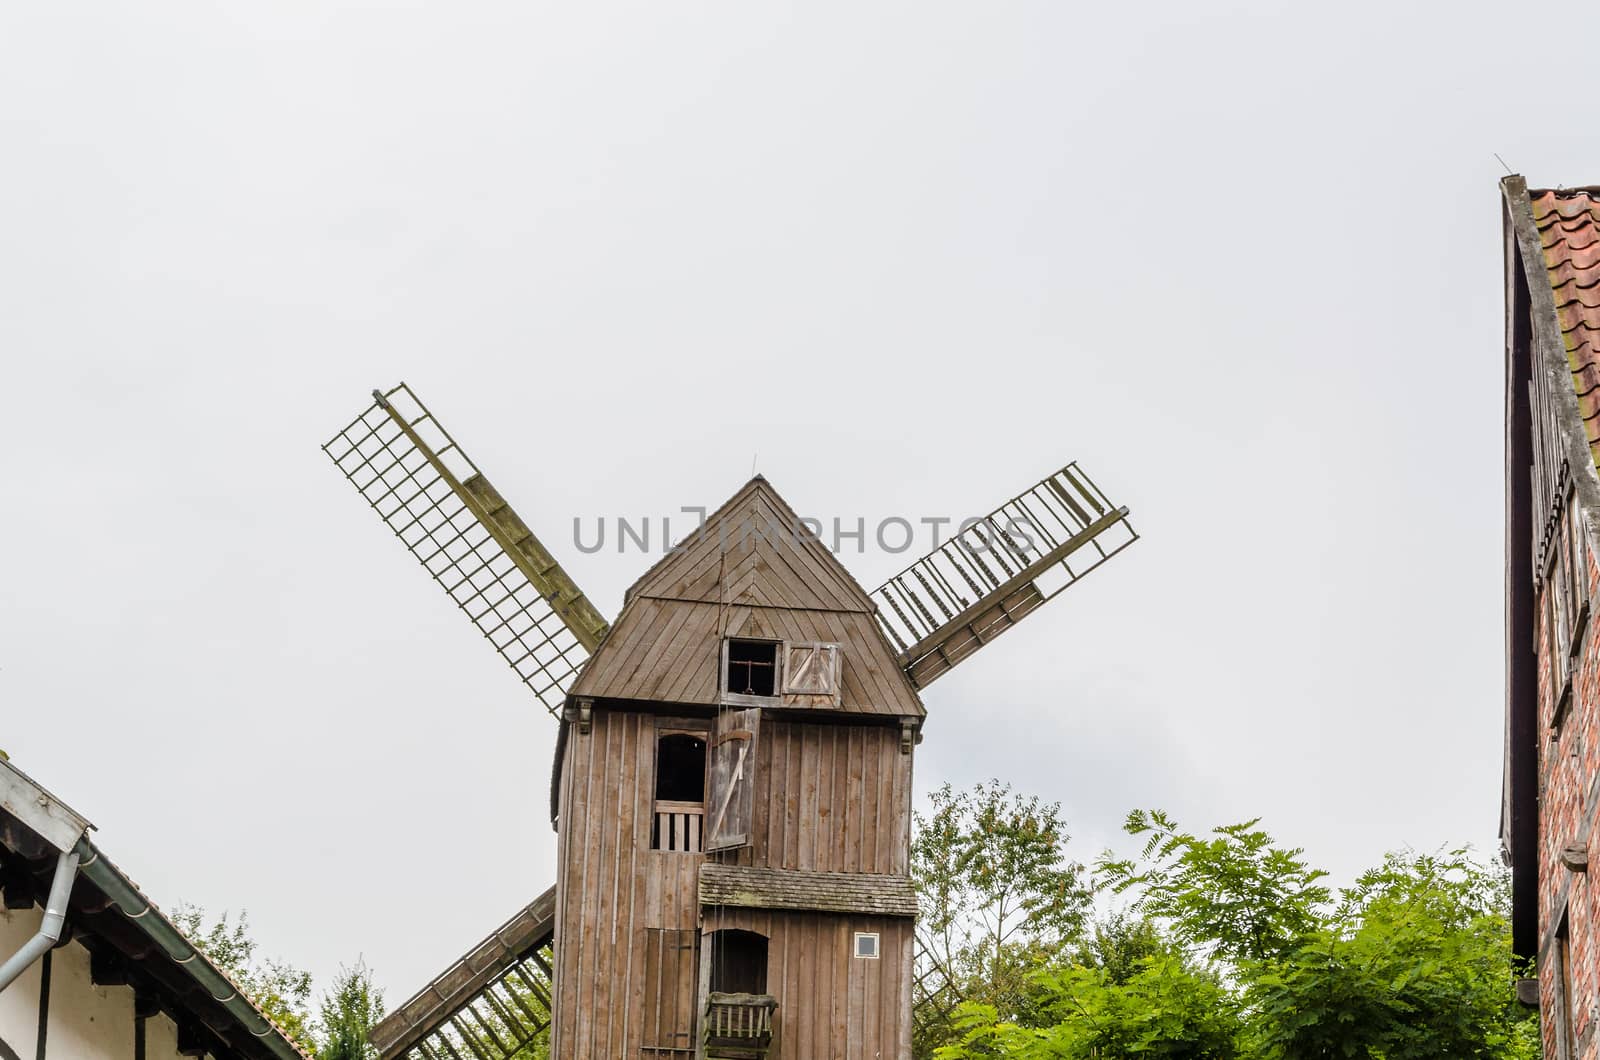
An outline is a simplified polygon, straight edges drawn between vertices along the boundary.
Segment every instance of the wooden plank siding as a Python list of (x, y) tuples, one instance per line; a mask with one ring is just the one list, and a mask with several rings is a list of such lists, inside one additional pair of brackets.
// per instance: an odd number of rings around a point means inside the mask
[[(703, 952), (711, 932), (728, 929), (752, 930), (768, 938), (767, 991), (778, 1000), (773, 1049), (767, 1060), (911, 1060), (910, 1038), (911, 985), (915, 922), (905, 918), (834, 915), (742, 909), (708, 909), (700, 938)], [(860, 959), (853, 957), (853, 937), (856, 932), (879, 933), (880, 958)]]
[[(564, 762), (556, 914), (553, 1056), (565, 1060), (638, 1057), (646, 1043), (649, 930), (710, 929), (727, 917), (773, 917), (797, 932), (769, 951), (771, 985), (783, 974), (796, 978), (786, 997), (797, 1007), (804, 998), (832, 1005), (835, 991), (815, 977), (868, 977), (866, 966), (899, 967), (898, 933), (904, 932), (908, 968), (911, 919), (710, 909), (702, 925), (698, 894), (700, 855), (650, 850), (658, 715), (596, 708), (589, 733), (570, 732)], [(903, 874), (908, 871), (912, 755), (901, 753), (898, 728), (767, 718), (756, 751), (754, 834), (752, 845), (711, 857), (725, 864), (829, 872)], [(901, 972), (889, 980), (863, 979), (854, 1023), (830, 1009), (826, 1022), (794, 1029), (807, 1042), (838, 1032), (839, 1053), (784, 1051), (788, 1057), (867, 1055), (909, 1039), (879, 1038), (883, 1021), (898, 1018)], [(880, 931), (884, 956), (876, 961), (850, 958), (850, 931)], [(903, 985), (909, 1019), (909, 980)]]
[(589, 734), (571, 733), (566, 750), (559, 835), (552, 1056), (570, 1058), (637, 1057), (643, 1042), (648, 928), (698, 930), (697, 876), (701, 858), (694, 854), (650, 850), (650, 827), (654, 791), (655, 717), (649, 714), (597, 711)]
[(756, 756), (755, 798), (757, 823), (751, 846), (716, 856), (719, 862), (755, 867), (830, 872), (905, 874), (908, 870), (910, 822), (911, 755), (901, 754), (899, 730), (881, 726), (845, 726), (772, 719), (766, 722)]

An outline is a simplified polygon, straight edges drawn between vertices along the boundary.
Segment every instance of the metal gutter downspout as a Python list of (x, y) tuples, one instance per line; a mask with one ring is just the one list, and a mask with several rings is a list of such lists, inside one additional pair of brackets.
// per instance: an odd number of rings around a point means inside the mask
[(62, 935), (69, 901), (81, 857), (79, 846), (91, 824), (4, 758), (0, 756), (0, 807), (60, 853), (39, 932), (0, 966), (0, 991), (4, 990), (28, 967), (57, 943)]
[(0, 991), (3, 991), (37, 960), (53, 947), (60, 939), (64, 926), (68, 902), (77, 874), (79, 856), (75, 848), (59, 854), (42, 922), (38, 932), (0, 966)]

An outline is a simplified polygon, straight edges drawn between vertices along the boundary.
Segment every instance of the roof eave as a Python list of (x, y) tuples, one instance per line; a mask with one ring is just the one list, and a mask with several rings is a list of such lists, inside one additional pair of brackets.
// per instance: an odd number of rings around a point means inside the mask
[(1530, 958), (1538, 948), (1537, 680), (1531, 642), (1534, 623), (1531, 488), (1527, 469), (1531, 466), (1532, 430), (1528, 386), (1532, 342), (1520, 331), (1529, 314), (1528, 289), (1519, 249), (1519, 229), (1533, 231), (1533, 218), (1525, 184), (1515, 177), (1502, 180), (1505, 302), (1505, 567), (1506, 707), (1501, 835), (1513, 876), (1513, 949), (1519, 957)]

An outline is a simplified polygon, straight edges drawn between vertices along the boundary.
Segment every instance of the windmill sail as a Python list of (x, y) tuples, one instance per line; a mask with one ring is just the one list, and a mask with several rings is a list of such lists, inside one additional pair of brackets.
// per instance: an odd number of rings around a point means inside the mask
[(322, 447), (334, 463), (552, 713), (558, 713), (569, 682), (607, 632), (607, 623), (451, 436), (404, 383), (386, 392), (374, 391), (374, 404)]
[(507, 1060), (534, 1055), (539, 1043), (548, 1043), (551, 1007), (555, 890), (552, 886), (402, 1005), (398, 1006), (370, 1030), (368, 1040), (380, 1060)]
[(1138, 538), (1125, 507), (1115, 507), (1074, 462), (1010, 500), (981, 520), (968, 520), (960, 532), (871, 593), (880, 624), (900, 653), (899, 661), (916, 688), (923, 688)]

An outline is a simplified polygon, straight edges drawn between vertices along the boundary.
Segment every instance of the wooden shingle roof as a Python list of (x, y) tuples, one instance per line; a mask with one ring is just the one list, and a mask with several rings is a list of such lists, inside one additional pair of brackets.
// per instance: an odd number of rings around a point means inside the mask
[(839, 643), (843, 646), (841, 712), (922, 718), (925, 712), (881, 630), (868, 595), (830, 551), (799, 529), (799, 518), (763, 477), (752, 479), (673, 552), (645, 573), (627, 592), (625, 607), (569, 692), (574, 696), (713, 706), (718, 704), (721, 648), (725, 636)]
[(806, 871), (745, 866), (707, 861), (701, 865), (698, 881), (698, 897), (702, 905), (809, 911), (829, 911), (874, 916), (916, 917), (918, 910), (915, 886), (910, 876), (894, 874)]

